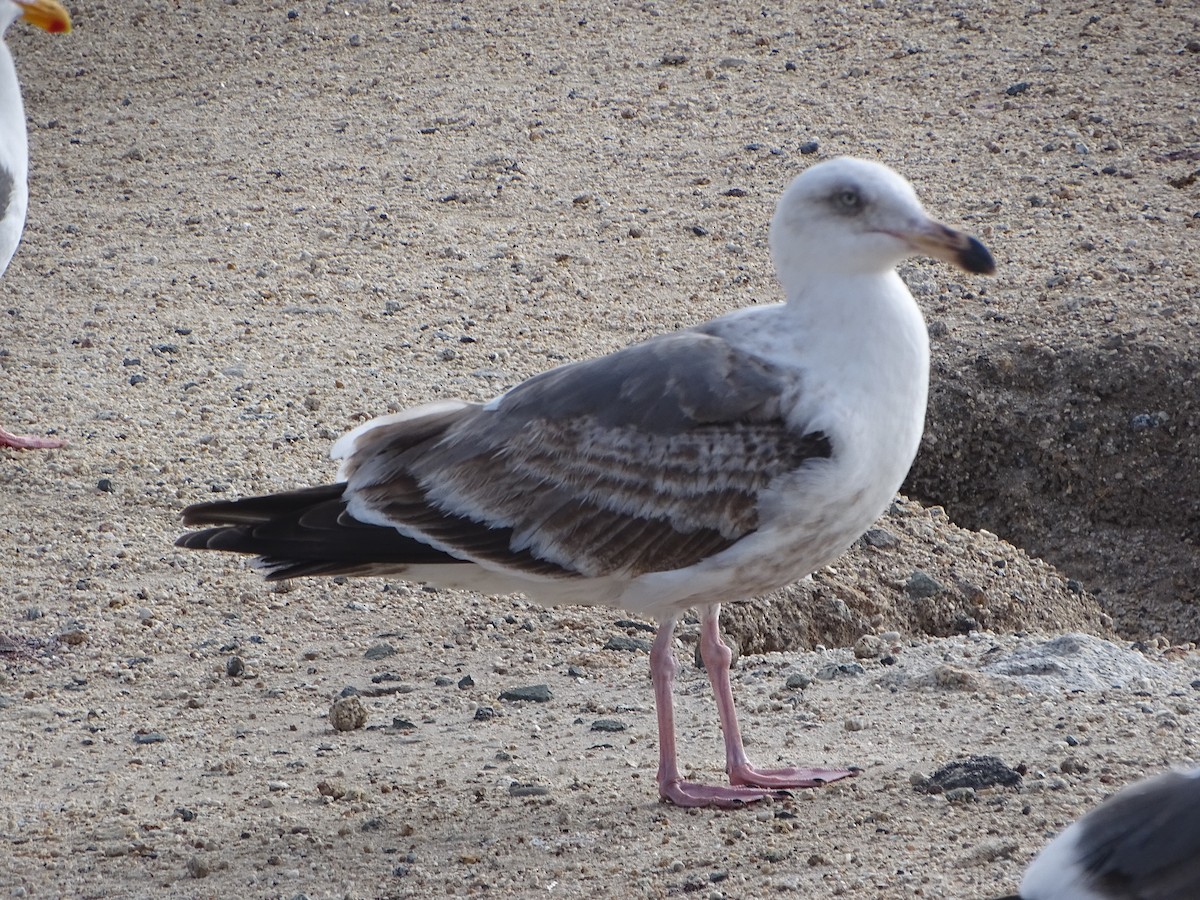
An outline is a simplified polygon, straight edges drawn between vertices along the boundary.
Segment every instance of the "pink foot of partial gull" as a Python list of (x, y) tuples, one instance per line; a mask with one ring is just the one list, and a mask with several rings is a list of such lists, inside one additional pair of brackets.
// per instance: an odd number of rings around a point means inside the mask
[(20, 435), (14, 434), (0, 427), (0, 447), (6, 447), (23, 450), (42, 449), (53, 449), (65, 447), (65, 440), (28, 435)]
[(672, 689), (678, 667), (671, 650), (675, 623), (673, 619), (662, 623), (651, 650), (651, 671), (656, 703), (659, 735), (659, 767), (657, 779), (661, 798), (677, 805), (687, 807), (737, 807), (760, 800), (786, 798), (790, 789), (815, 787), (859, 774), (860, 769), (788, 768), (767, 770), (755, 768), (746, 757), (735, 710), (729, 676), (732, 653), (719, 636), (719, 605), (706, 608), (702, 618), (700, 649), (713, 689), (725, 742), (726, 768), (732, 786), (713, 785), (685, 781), (679, 770), (676, 749)]

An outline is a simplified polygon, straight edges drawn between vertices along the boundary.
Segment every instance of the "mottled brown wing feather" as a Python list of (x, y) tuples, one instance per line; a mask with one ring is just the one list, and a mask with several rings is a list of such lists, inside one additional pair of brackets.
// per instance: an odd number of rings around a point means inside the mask
[(444, 432), (413, 442), (408, 422), (383, 425), (367, 433), (355, 447), (349, 484), (356, 513), (373, 521), (386, 521), (453, 554), (542, 574), (631, 575), (686, 567), (726, 548), (757, 528), (759, 493), (777, 477), (832, 452), (828, 439), (821, 433), (796, 434), (781, 418), (778, 404), (786, 379), (764, 362), (735, 350), (717, 336), (682, 331), (603, 358), (563, 367), (525, 382), (492, 406), (457, 416)]

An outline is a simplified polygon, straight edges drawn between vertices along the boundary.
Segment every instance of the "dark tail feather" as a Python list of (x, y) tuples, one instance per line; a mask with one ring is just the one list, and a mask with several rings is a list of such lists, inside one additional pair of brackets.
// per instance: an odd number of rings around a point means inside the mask
[(340, 483), (257, 497), (191, 505), (183, 511), (184, 524), (216, 526), (181, 535), (175, 546), (257, 555), (256, 566), (264, 570), (269, 581), (313, 575), (363, 575), (399, 572), (409, 565), (462, 562), (449, 555), (403, 535), (391, 528), (364, 523), (348, 514), (343, 496), (345, 484)]

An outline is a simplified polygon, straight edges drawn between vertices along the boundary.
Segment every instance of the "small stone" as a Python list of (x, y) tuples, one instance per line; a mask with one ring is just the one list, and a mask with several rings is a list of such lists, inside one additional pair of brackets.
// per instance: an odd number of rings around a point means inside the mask
[(227, 676), (232, 678), (241, 677), (245, 671), (245, 664), (241, 657), (234, 655), (227, 658), (225, 669)]
[(802, 673), (795, 673), (787, 677), (785, 685), (788, 689), (795, 690), (803, 690), (812, 684), (813, 679), (807, 675)]
[(464, 690), (468, 689), (474, 686), (475, 684), (473, 677), (469, 674), (464, 676), (458, 681), (457, 685), (459, 689)]
[(871, 634), (864, 634), (854, 644), (853, 651), (856, 658), (861, 659), (871, 659), (880, 657), (887, 651), (888, 645), (878, 636)]
[(396, 648), (388, 643), (384, 642), (371, 646), (364, 654), (364, 658), (371, 660), (379, 660), (396, 654)]
[(1011, 787), (1021, 783), (1021, 775), (996, 757), (975, 755), (963, 760), (951, 762), (934, 772), (926, 783), (926, 792), (935, 792), (934, 787), (942, 791), (947, 791), (962, 787), (976, 789), (997, 786)]
[(863, 666), (857, 663), (847, 663), (843, 664), (833, 663), (827, 663), (815, 673), (816, 678), (827, 681), (845, 677), (854, 677), (866, 674)]
[(614, 719), (597, 719), (590, 725), (590, 730), (601, 732), (608, 732), (612, 733), (624, 731), (627, 727), (625, 723)]
[(894, 547), (899, 544), (899, 540), (894, 534), (887, 530), (882, 528), (870, 528), (863, 536), (863, 542), (868, 546), (879, 549), (886, 549)]
[(144, 745), (165, 742), (166, 740), (165, 736), (158, 732), (140, 732), (134, 735), (133, 740), (135, 744)]
[(854, 732), (865, 730), (868, 726), (866, 718), (861, 716), (856, 716), (845, 719), (843, 724), (844, 730)]
[(72, 628), (59, 635), (58, 639), (61, 643), (72, 646), (77, 646), (89, 641), (89, 636), (87, 632), (78, 628)]
[(115, 489), (114, 485), (111, 479), (107, 478), (100, 478), (97, 483), (97, 489), (102, 492), (109, 493), (113, 493)]
[(280, 792), (289, 789), (290, 786), (287, 782), (279, 780), (273, 780), (268, 782), (268, 790), (272, 792)]
[(328, 715), (331, 726), (337, 731), (344, 732), (359, 729), (366, 725), (368, 718), (368, 711), (356, 695), (337, 699), (331, 706)]
[(507, 689), (501, 692), (500, 699), (504, 701), (517, 702), (548, 702), (554, 697), (547, 684), (539, 684), (530, 686)]
[(975, 789), (970, 787), (957, 787), (945, 791), (945, 796), (948, 801), (958, 803), (974, 802), (977, 798)]
[(1031, 83), (1022, 81), (1012, 84), (1005, 89), (1006, 96), (1017, 96), (1025, 92), (1031, 87)]
[(452, 678), (444, 676), (436, 676), (434, 680), (435, 687), (448, 687), (455, 683)]
[(696, 224), (690, 228), (693, 235), (700, 237), (706, 236), (710, 233), (703, 226)]
[(207, 877), (211, 872), (211, 868), (208, 863), (197, 856), (191, 856), (186, 863), (186, 869), (189, 877), (197, 879), (201, 879)]
[(550, 793), (550, 789), (544, 786), (530, 783), (522, 783), (514, 782), (509, 785), (508, 790), (509, 795), (513, 797), (528, 797), (545, 796)]
[(666, 52), (661, 58), (661, 64), (665, 66), (679, 66), (688, 62), (689, 58), (685, 53), (679, 52)]
[(649, 652), (651, 646), (647, 641), (622, 635), (614, 635), (609, 637), (602, 649), (629, 652), (633, 652), (640, 651)]
[(496, 718), (498, 714), (495, 708), (488, 706), (481, 706), (476, 709), (474, 716), (474, 721), (487, 721)]
[(910, 576), (905, 585), (905, 592), (914, 599), (922, 599), (934, 596), (945, 590), (945, 586), (922, 570), (916, 569)]
[(197, 813), (193, 809), (182, 807), (175, 808), (175, 813), (183, 822), (191, 822), (197, 817)]
[(800, 145), (799, 150), (802, 155), (810, 155), (817, 152), (819, 148), (819, 145), (817, 141), (806, 141)]

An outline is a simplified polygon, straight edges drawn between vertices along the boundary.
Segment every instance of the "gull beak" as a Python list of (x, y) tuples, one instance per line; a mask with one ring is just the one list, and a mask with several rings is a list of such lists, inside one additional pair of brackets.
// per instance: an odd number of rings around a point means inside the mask
[(71, 20), (68, 12), (58, 0), (14, 0), (15, 4), (22, 9), (21, 19), (50, 33), (65, 33), (71, 31)]
[(978, 239), (933, 220), (929, 220), (916, 228), (905, 233), (903, 237), (916, 249), (922, 253), (957, 266), (970, 273), (989, 275), (995, 273), (995, 263), (989, 251)]

